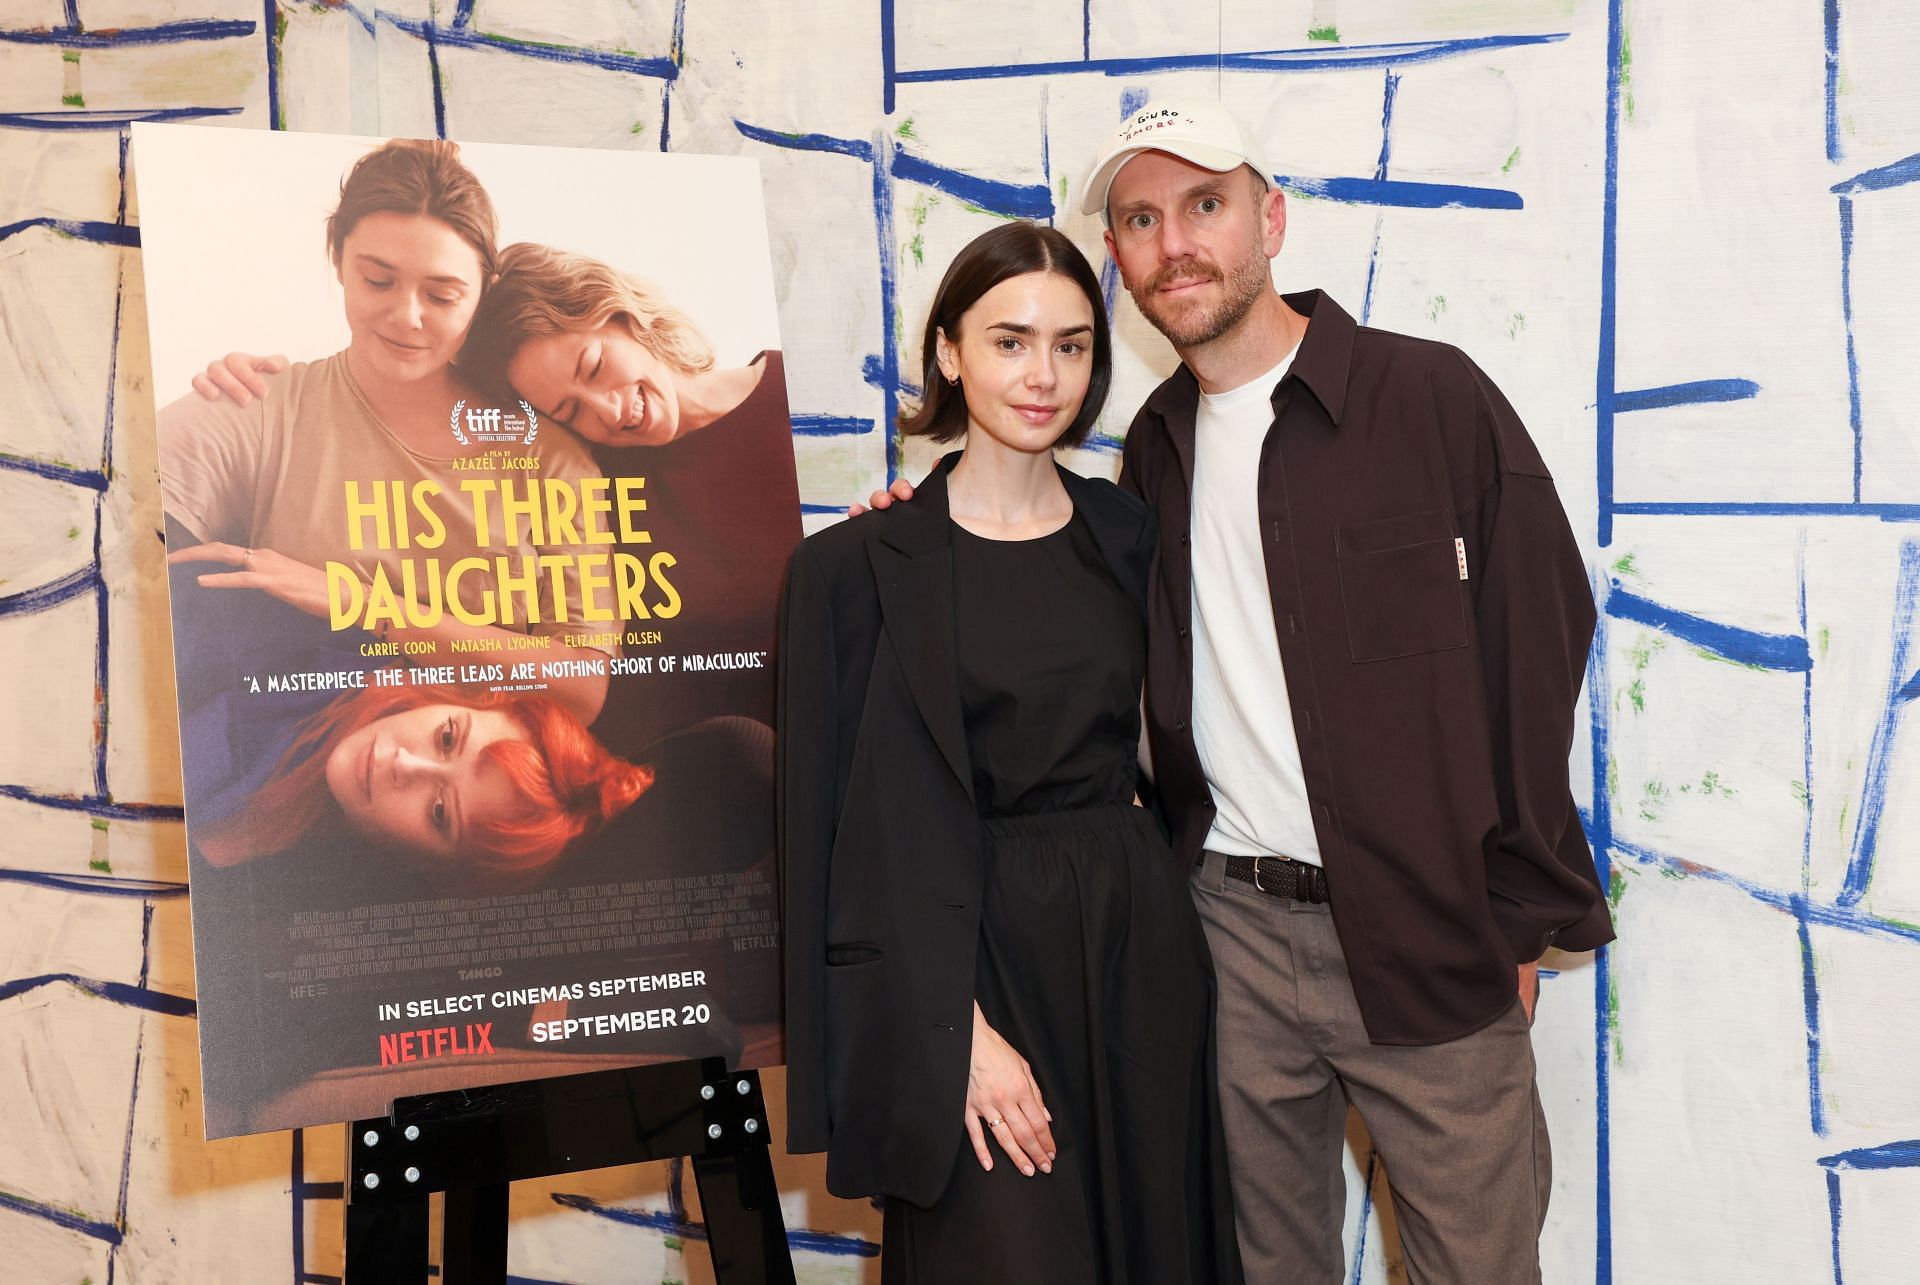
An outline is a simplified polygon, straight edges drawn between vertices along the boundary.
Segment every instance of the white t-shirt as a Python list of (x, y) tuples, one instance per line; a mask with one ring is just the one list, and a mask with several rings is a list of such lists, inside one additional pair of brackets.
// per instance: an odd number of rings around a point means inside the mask
[(1318, 865), (1322, 862), (1313, 826), (1268, 585), (1258, 506), (1261, 454), (1273, 417), (1270, 396), (1294, 359), (1291, 352), (1275, 368), (1232, 391), (1201, 395), (1197, 414), (1191, 521), (1192, 569), (1193, 733), (1218, 812), (1204, 846), (1227, 854), (1284, 856)]

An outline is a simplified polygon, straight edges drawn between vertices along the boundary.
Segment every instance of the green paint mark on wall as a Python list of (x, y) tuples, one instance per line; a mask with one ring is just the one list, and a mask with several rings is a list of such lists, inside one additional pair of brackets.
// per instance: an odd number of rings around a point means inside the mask
[[(285, 84), (283, 49), (289, 26), (289, 21), (285, 6), (277, 6), (272, 43), (267, 55), (273, 60), (280, 83)], [(282, 92), (276, 119), (271, 123), (273, 128), (283, 130), (287, 129), (286, 104), (287, 95)]]
[(962, 202), (962, 208), (970, 213), (991, 217), (1002, 221), (1011, 222), (1020, 221), (1019, 215), (990, 210), (970, 202)]
[(1427, 315), (1430, 322), (1437, 322), (1439, 318), (1447, 309), (1447, 301), (1445, 296), (1437, 295), (1430, 298), (1427, 310)]
[(1638, 813), (1641, 819), (1650, 822), (1659, 820), (1669, 796), (1668, 788), (1661, 781), (1651, 780), (1643, 784), (1643, 793), (1638, 805)]
[(80, 62), (80, 56), (79, 51), (69, 50), (63, 52), (62, 56), (63, 62), (76, 65)]
[(1623, 23), (1621, 39), (1619, 83), (1623, 93), (1625, 114), (1629, 121), (1633, 120), (1635, 115), (1635, 100), (1631, 82), (1632, 50), (1630, 29), (1626, 28)]
[(1308, 32), (1308, 41), (1333, 43), (1337, 43), (1340, 38), (1337, 28), (1331, 25), (1323, 27), (1310, 28)]
[(98, 872), (111, 874), (112, 872), (110, 861), (103, 859), (95, 859), (89, 861), (89, 868)]
[(908, 249), (917, 265), (924, 265), (924, 245), (923, 230), (932, 207), (938, 203), (939, 198), (930, 194), (922, 194), (914, 203), (910, 211), (914, 229), (914, 233), (908, 245)]
[(1637, 579), (1642, 578), (1636, 567), (1636, 554), (1628, 553), (1615, 561), (1611, 568), (1616, 574)]
[(1758, 672), (1768, 672), (1765, 666), (1755, 663), (1737, 660), (1708, 650), (1697, 646), (1691, 646), (1690, 650), (1699, 657), (1708, 660)]
[(1650, 663), (1652, 656), (1666, 647), (1664, 639), (1648, 634), (1642, 634), (1630, 649), (1628, 655), (1635, 677), (1615, 698), (1615, 711), (1620, 709), (1623, 698), (1632, 705), (1636, 713), (1643, 713), (1645, 706), (1645, 689), (1644, 672)]
[(1617, 797), (1619, 793), (1619, 771), (1617, 758), (1610, 753), (1607, 758), (1606, 767), (1606, 787), (1610, 797)]
[(1851, 797), (1843, 800), (1839, 816), (1838, 832), (1844, 836), (1850, 808)]
[(1825, 659), (1828, 653), (1830, 642), (1830, 628), (1823, 627), (1818, 631), (1817, 640), (1818, 658)]
[(1516, 146), (1501, 168), (1503, 173), (1510, 173), (1517, 162), (1521, 154), (1521, 149)]
[(63, 105), (76, 108), (85, 106), (84, 97), (78, 93), (68, 93), (62, 95), (61, 101)]
[(914, 121), (913, 117), (907, 117), (896, 129), (897, 136), (903, 139), (917, 139), (914, 130)]
[(1516, 339), (1518, 334), (1525, 329), (1526, 321), (1523, 313), (1515, 312), (1508, 317), (1506, 324), (1506, 332), (1509, 339)]
[(95, 818), (90, 823), (93, 830), (103, 833), (107, 832), (109, 828), (109, 823), (103, 819)]

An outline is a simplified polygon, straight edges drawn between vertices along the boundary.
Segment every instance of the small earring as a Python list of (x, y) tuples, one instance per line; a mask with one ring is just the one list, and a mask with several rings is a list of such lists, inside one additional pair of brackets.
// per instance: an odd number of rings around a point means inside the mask
[(948, 376), (948, 385), (956, 387), (959, 385), (959, 377), (956, 375), (952, 375)]

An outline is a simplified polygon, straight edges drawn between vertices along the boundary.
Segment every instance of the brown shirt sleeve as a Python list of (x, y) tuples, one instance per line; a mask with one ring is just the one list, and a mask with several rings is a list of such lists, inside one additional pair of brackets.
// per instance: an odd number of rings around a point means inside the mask
[[(1486, 376), (1462, 355), (1459, 388), (1435, 389), (1439, 406), (1471, 410), (1478, 439), (1493, 446), (1494, 477), (1459, 516), (1481, 654), (1500, 814), (1499, 833), (1486, 859), (1486, 880), (1494, 917), (1521, 964), (1538, 958), (1549, 945), (1585, 950), (1612, 938), (1607, 909), (1570, 793), (1567, 769), (1579, 696), (1596, 618), (1584, 562), (1546, 466), (1510, 404)], [(1454, 371), (1436, 377), (1454, 383)]]

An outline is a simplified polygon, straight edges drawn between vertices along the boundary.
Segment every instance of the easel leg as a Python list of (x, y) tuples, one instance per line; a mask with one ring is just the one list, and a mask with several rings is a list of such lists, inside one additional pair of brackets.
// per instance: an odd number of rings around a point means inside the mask
[(418, 1285), (426, 1279), (428, 1252), (428, 1201), (424, 1191), (418, 1199), (377, 1205), (349, 1201), (346, 1210), (346, 1258), (342, 1285)]
[(769, 1153), (764, 1144), (725, 1154), (692, 1157), (717, 1285), (794, 1285), (795, 1279)]
[(482, 1186), (450, 1189), (445, 1193), (442, 1250), (442, 1285), (505, 1285), (507, 1274), (508, 1217), (508, 1184), (502, 1182)]

